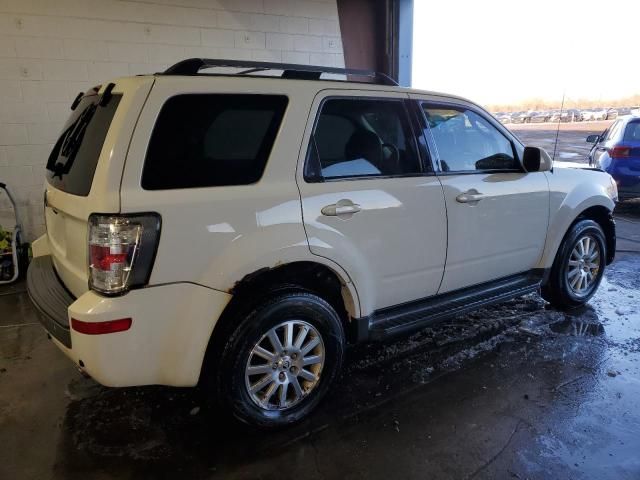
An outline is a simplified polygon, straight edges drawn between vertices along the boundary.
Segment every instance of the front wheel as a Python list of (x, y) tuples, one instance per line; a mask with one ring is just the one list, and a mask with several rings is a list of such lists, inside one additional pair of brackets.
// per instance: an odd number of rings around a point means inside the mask
[(558, 251), (547, 282), (542, 288), (542, 297), (557, 308), (566, 309), (575, 308), (584, 305), (595, 293), (603, 277), (607, 255), (605, 237), (601, 227), (594, 221), (585, 219), (577, 222), (571, 227)]
[(302, 419), (313, 410), (325, 394), (340, 370), (344, 351), (345, 337), (341, 320), (331, 305), (318, 296), (304, 292), (292, 292), (282, 294), (263, 302), (243, 319), (239, 323), (223, 350), (215, 384), (210, 387), (217, 389), (220, 401), (241, 421), (264, 428), (284, 426)]

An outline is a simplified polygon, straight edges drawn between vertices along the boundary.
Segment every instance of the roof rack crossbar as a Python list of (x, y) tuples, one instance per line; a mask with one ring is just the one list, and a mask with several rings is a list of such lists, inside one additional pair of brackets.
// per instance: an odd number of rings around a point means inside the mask
[(267, 70), (283, 70), (282, 78), (315, 79), (319, 79), (322, 73), (346, 75), (371, 78), (377, 84), (397, 86), (397, 82), (384, 73), (366, 70), (295, 64), (237, 60), (221, 59), (189, 58), (173, 65), (160, 74), (165, 75), (197, 75), (203, 69), (217, 67), (223, 67), (242, 68), (247, 69), (237, 74), (247, 74)]

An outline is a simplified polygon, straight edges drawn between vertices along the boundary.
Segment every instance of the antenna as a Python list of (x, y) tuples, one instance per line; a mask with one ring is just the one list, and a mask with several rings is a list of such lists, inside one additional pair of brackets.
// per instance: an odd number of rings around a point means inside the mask
[(560, 113), (558, 118), (558, 122), (557, 126), (556, 135), (552, 160), (555, 161), (555, 159), (559, 134), (560, 125), (564, 106), (565, 96), (566, 91), (563, 91)]

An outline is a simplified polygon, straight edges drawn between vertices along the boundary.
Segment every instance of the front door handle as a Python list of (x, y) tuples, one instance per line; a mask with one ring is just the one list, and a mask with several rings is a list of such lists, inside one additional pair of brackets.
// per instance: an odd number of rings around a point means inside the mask
[(334, 204), (327, 205), (321, 209), (321, 213), (326, 216), (338, 216), (346, 218), (350, 218), (354, 214), (361, 211), (360, 205), (354, 203), (348, 199), (342, 199)]
[(456, 201), (460, 203), (476, 203), (483, 199), (487, 197), (487, 195), (481, 193), (474, 189), (468, 191), (461, 194), (456, 197)]

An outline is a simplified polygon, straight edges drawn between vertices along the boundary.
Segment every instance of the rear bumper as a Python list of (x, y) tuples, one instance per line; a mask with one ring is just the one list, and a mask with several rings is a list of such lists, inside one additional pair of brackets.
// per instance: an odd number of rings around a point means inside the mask
[(30, 264), (27, 273), (27, 291), (32, 302), (38, 311), (38, 318), (48, 332), (66, 348), (71, 348), (71, 337), (67, 309), (76, 300), (66, 289), (57, 276), (53, 267), (51, 256), (47, 255), (34, 258)]
[[(56, 275), (50, 257), (35, 257), (28, 275), (28, 288), (31, 299), (41, 315), (43, 325), (59, 348), (79, 367), (101, 384), (116, 387), (147, 385), (193, 386), (197, 384), (207, 346), (216, 322), (231, 298), (229, 294), (190, 283), (181, 283), (137, 289), (117, 297), (104, 297), (90, 290), (75, 300), (66, 290)], [(69, 328), (69, 318), (87, 322), (103, 322), (126, 318), (132, 318), (131, 327), (125, 331), (98, 335), (84, 334)]]
[[(612, 176), (617, 185), (619, 195), (624, 198), (640, 197), (640, 171), (638, 159), (624, 160), (609, 159), (609, 163), (602, 166), (605, 166), (604, 170)], [(633, 165), (629, 164), (634, 161)]]
[(626, 185), (621, 182), (618, 186), (618, 191), (619, 197), (624, 199), (627, 198), (633, 198), (640, 197), (640, 181), (634, 185)]

